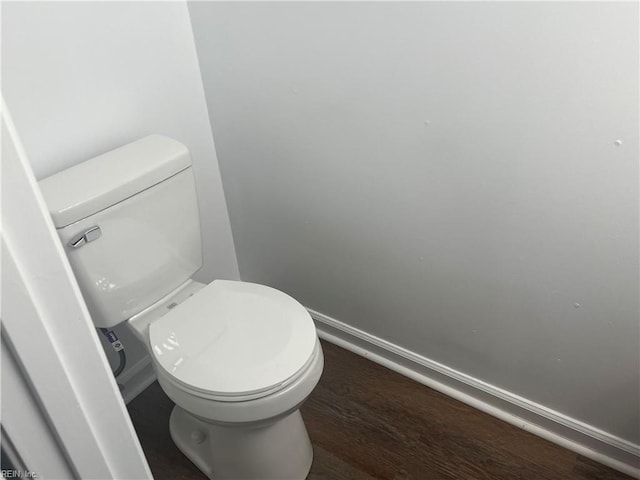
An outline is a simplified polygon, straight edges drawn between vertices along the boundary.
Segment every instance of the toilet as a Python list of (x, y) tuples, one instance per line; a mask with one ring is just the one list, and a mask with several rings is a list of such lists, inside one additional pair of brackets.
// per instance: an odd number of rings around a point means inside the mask
[(276, 289), (254, 283), (218, 279), (206, 285), (191, 278), (202, 265), (199, 215), (189, 150), (182, 144), (163, 135), (151, 135), (43, 179), (38, 182), (96, 328), (109, 328), (125, 322), (147, 347), (160, 385), (175, 404), (169, 423), (170, 434), (177, 447), (208, 477), (215, 480), (305, 479), (310, 469), (313, 455), (311, 444), (299, 410), (320, 379), (323, 368), (323, 354), (312, 319), (306, 309), (293, 298)]

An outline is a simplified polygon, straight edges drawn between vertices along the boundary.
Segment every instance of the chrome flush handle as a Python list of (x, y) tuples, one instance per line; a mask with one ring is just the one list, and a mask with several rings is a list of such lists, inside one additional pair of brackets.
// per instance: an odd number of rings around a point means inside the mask
[(76, 235), (68, 242), (68, 246), (75, 249), (81, 247), (87, 243), (95, 240), (99, 238), (102, 234), (101, 230), (99, 226), (93, 226), (82, 232)]

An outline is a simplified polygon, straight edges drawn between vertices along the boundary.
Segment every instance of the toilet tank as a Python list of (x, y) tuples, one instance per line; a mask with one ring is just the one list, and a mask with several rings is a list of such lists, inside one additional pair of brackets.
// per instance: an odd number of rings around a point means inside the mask
[(42, 180), (39, 184), (56, 228), (96, 327), (111, 327), (140, 312), (187, 281), (202, 265), (201, 243), (198, 208), (189, 151), (183, 144), (162, 135), (151, 135), (89, 160)]

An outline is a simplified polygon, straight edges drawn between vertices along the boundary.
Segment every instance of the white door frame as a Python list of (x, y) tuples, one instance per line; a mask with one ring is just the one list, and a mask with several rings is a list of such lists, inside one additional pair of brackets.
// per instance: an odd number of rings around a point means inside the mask
[(2, 224), (0, 231), (2, 242), (2, 401), (0, 405), (3, 439), (10, 444), (16, 468), (25, 468), (44, 479), (152, 479), (151, 473), (91, 320), (6, 106), (2, 101), (2, 176), (1, 187)]

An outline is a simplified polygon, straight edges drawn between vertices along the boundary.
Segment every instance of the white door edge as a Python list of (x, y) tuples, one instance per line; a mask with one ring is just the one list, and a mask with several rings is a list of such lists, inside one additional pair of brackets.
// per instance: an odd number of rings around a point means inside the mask
[[(1, 417), (4, 432), (27, 468), (42, 478), (60, 478), (66, 466), (73, 475), (62, 478), (103, 479), (151, 479), (152, 476), (115, 381), (100, 345), (87, 309), (56, 233), (4, 100), (2, 104), (2, 183), (0, 188), (2, 201), (2, 344), (8, 352), (2, 351), (3, 365)], [(49, 441), (27, 443), (18, 432), (35, 434), (27, 420), (30, 405), (36, 405), (50, 433)]]

